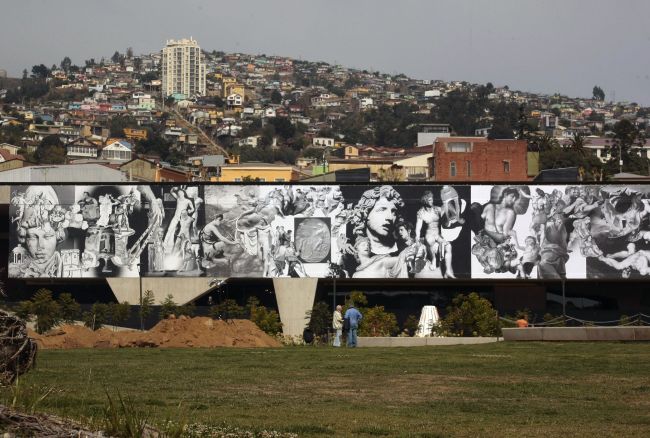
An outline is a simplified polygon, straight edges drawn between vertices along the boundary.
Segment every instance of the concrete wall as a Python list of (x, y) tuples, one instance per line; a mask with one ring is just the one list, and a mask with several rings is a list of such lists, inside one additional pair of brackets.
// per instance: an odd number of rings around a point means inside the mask
[(460, 345), (481, 344), (497, 342), (498, 338), (494, 337), (406, 337), (358, 337), (358, 347), (405, 347), (428, 346)]
[(650, 340), (650, 327), (642, 326), (628, 326), (624, 327), (532, 327), (520, 329), (521, 328), (507, 328), (502, 330), (504, 340), (509, 341), (646, 341)]

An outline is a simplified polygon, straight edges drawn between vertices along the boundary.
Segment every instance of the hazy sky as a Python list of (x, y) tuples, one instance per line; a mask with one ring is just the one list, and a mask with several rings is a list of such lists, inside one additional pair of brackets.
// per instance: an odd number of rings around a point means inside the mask
[(650, 106), (650, 2), (643, 0), (472, 0), (251, 0), (229, 1), (203, 0), (21, 0), (0, 6), (0, 66), (16, 77), (35, 64), (58, 65), (64, 56), (69, 56), (75, 64), (83, 65), (84, 59), (110, 57), (116, 49), (123, 53), (130, 45), (136, 54), (160, 50), (167, 40), (193, 36), (205, 50), (281, 55), (391, 73), (404, 73), (414, 78), (454, 80), (509, 85), (511, 89), (590, 97), (594, 85), (599, 85), (610, 99), (635, 101)]

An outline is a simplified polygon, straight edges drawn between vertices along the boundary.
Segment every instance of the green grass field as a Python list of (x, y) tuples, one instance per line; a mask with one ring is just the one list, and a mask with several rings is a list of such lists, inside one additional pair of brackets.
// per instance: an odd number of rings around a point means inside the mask
[[(54, 390), (36, 410), (96, 422), (107, 402), (105, 391), (132, 399), (136, 408), (145, 411), (155, 423), (182, 417), (187, 421), (298, 433), (302, 436), (526, 436), (650, 436), (650, 343), (500, 343), (469, 346), (375, 349), (345, 349), (301, 347), (274, 349), (250, 349), (174, 350), (140, 349), (45, 351), (39, 353), (37, 368), (29, 372), (19, 383), (25, 390), (42, 391), (53, 386)], [(3, 395), (6, 401), (9, 394), (5, 388)]]

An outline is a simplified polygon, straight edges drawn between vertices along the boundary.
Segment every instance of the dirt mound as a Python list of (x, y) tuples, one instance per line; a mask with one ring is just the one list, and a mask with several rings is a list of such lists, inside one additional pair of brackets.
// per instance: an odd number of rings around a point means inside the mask
[(282, 346), (277, 340), (260, 330), (251, 320), (233, 320), (229, 321), (215, 320), (208, 317), (199, 317), (191, 318), (181, 317), (177, 319), (167, 319), (160, 322), (150, 330), (145, 332), (137, 331), (114, 331), (105, 328), (95, 331), (82, 326), (74, 325), (64, 325), (42, 335), (30, 331), (29, 336), (33, 338), (42, 349), (103, 348), (142, 347), (187, 348), (197, 347), (201, 348), (232, 347), (248, 348), (253, 347), (277, 347)]

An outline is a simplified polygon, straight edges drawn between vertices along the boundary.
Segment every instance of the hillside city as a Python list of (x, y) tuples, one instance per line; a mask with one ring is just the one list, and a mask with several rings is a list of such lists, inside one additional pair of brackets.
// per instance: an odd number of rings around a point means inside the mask
[(326, 181), (476, 181), (632, 180), (647, 179), (650, 172), (650, 149), (645, 140), (649, 125), (650, 109), (633, 102), (612, 102), (598, 85), (593, 86), (593, 97), (580, 98), (512, 90), (506, 85), (472, 84), (467, 82), (420, 79), (285, 57), (201, 50), (195, 39), (169, 40), (162, 51), (135, 56), (132, 49), (76, 65), (67, 56), (56, 66), (35, 65), (15, 80), (0, 70), (0, 181), (53, 181), (59, 171), (69, 180), (116, 181), (241, 181), (280, 182), (301, 180)]

